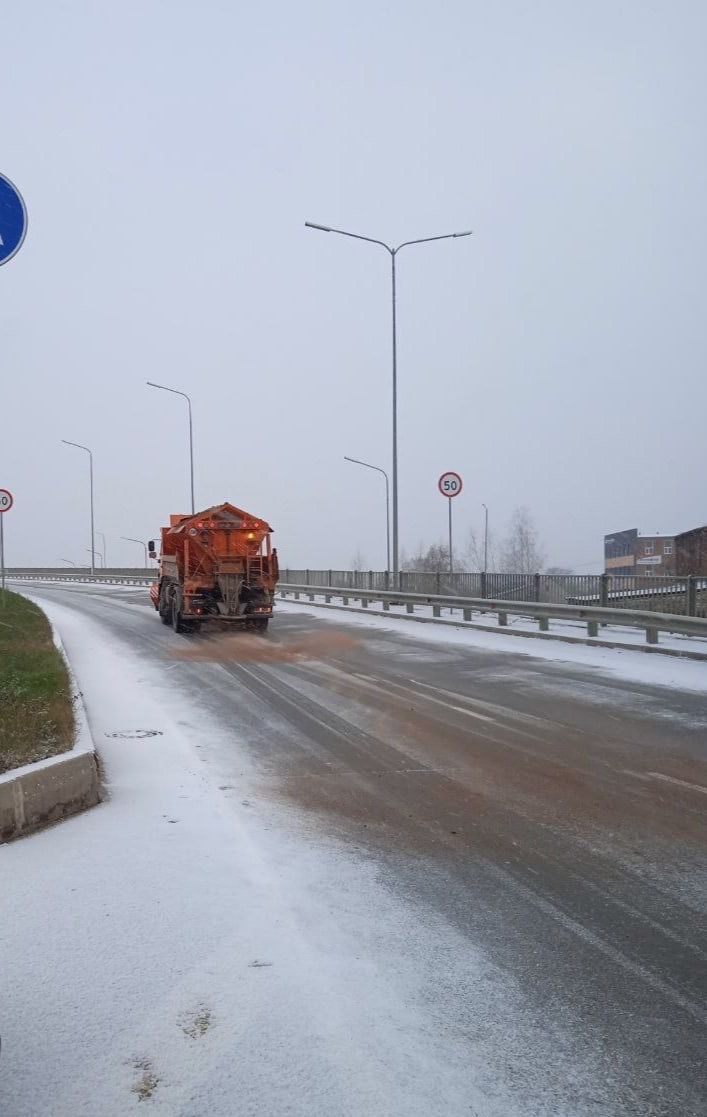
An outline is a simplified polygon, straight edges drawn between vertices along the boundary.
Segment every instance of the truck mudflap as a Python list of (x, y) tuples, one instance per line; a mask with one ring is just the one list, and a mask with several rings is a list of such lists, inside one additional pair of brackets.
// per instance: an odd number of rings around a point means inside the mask
[(159, 592), (159, 586), (156, 582), (150, 585), (149, 592), (150, 598), (155, 609), (158, 610)]

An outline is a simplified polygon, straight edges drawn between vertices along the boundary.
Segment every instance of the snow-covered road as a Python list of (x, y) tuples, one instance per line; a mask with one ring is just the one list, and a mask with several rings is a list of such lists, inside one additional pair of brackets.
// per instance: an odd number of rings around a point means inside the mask
[[(705, 1104), (705, 808), (707, 804), (707, 711), (694, 664), (670, 664), (672, 687), (621, 679), (580, 663), (535, 659), (509, 651), (323, 619), (290, 605), (280, 610), (269, 638), (181, 639), (160, 625), (143, 589), (68, 586), (33, 590), (59, 628), (84, 695), (90, 724), (103, 759), (109, 798), (100, 808), (1, 849), (0, 1113), (5, 1117), (110, 1117), (149, 1112), (186, 1117), (388, 1115), (511, 1117), (703, 1113)], [(675, 672), (684, 665), (687, 690), (676, 689)]]

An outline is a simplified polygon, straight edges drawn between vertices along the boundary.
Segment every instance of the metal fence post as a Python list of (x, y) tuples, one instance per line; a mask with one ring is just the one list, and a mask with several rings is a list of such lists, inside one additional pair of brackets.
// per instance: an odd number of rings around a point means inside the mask
[(369, 590), (373, 590), (373, 572), (369, 570), (368, 575), (368, 586)]
[(310, 573), (309, 569), (305, 569), (305, 584), (309, 585), (310, 577)]
[(440, 596), (441, 590), (441, 575), (439, 570), (437, 570), (436, 575), (436, 594)]
[(696, 586), (696, 578), (693, 574), (686, 577), (686, 611), (688, 616), (697, 616), (696, 601)]
[(609, 575), (605, 573), (600, 576), (599, 598), (601, 607), (607, 607), (608, 603), (609, 587)]
[(535, 573), (533, 577), (534, 584), (533, 588), (534, 592), (534, 601), (539, 602), (540, 600), (540, 573)]
[(328, 586), (331, 587), (332, 585), (332, 571), (330, 568), (328, 571)]
[(488, 596), (487, 591), (487, 572), (483, 571), (481, 574), (481, 597), (485, 599)]

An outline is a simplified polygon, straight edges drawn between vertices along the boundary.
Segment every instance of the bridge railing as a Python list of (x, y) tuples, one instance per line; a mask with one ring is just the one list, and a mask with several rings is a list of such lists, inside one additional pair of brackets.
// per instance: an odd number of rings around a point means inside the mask
[(698, 617), (707, 617), (707, 577), (692, 576), (612, 575), (562, 575), (505, 573), (401, 571), (397, 579), (388, 571), (356, 571), (301, 569), (286, 569), (281, 571), (281, 581), (321, 587), (336, 586), (344, 588), (431, 594), (453, 594), (487, 599), (498, 598), (515, 601), (592, 605), (631, 609), (639, 607), (643, 610)]

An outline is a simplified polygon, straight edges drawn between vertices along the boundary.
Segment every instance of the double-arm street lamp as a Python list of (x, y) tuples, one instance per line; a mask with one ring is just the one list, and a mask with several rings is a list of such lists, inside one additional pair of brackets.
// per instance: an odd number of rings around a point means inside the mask
[(391, 260), (392, 308), (392, 465), (393, 543), (392, 568), (395, 576), (399, 573), (398, 489), (397, 405), (397, 335), (396, 312), (396, 258), (399, 251), (404, 247), (447, 239), (455, 239), (471, 235), (471, 231), (467, 231), (409, 240), (394, 247), (380, 240), (359, 234), (306, 221), (304, 226), (320, 231), (337, 234), (379, 245), (389, 253)]

